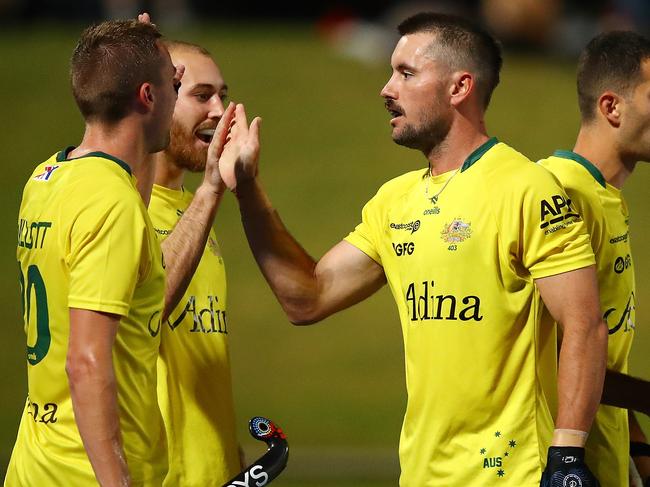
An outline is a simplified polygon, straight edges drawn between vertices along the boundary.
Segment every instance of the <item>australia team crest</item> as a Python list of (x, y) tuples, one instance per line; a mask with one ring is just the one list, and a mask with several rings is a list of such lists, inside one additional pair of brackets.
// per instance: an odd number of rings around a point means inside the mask
[(471, 223), (464, 221), (460, 218), (454, 218), (451, 222), (444, 225), (441, 233), (441, 237), (444, 242), (450, 244), (448, 248), (450, 250), (456, 250), (458, 244), (470, 238), (472, 234)]

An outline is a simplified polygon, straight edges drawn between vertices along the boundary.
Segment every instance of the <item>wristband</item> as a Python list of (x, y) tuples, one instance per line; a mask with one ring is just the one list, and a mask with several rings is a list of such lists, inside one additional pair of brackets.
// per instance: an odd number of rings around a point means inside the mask
[(583, 447), (587, 441), (588, 433), (580, 430), (558, 428), (554, 430), (552, 446), (564, 446)]

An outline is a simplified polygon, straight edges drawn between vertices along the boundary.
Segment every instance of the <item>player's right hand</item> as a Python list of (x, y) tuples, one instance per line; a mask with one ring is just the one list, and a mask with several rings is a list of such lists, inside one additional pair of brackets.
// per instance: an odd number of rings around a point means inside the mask
[(584, 461), (585, 452), (584, 448), (574, 447), (557, 447), (551, 446), (548, 451), (547, 464), (540, 483), (540, 487), (600, 487), (600, 484), (588, 468)]
[(255, 179), (258, 173), (258, 163), (260, 147), (259, 138), (259, 127), (261, 120), (258, 116), (248, 126), (244, 105), (238, 104), (235, 109), (235, 115), (230, 127), (226, 144), (219, 160), (219, 169), (222, 179), (231, 191), (235, 191), (238, 184)]
[(138, 14), (137, 18), (138, 22), (142, 23), (151, 24), (155, 26), (155, 24), (152, 24), (151, 19), (149, 13), (145, 12)]

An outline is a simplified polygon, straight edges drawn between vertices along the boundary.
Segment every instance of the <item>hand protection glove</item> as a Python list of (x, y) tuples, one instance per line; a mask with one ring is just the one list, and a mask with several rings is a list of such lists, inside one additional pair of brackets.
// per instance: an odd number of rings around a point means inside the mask
[(540, 487), (600, 487), (599, 482), (589, 470), (584, 461), (585, 448), (573, 447), (557, 447), (551, 446), (548, 451), (547, 464), (541, 480)]

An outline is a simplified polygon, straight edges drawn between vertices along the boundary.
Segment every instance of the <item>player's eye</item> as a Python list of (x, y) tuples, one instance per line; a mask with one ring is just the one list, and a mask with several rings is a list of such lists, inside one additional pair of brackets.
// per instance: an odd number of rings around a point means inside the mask
[(222, 93), (224, 94), (220, 94), (220, 96), (219, 96), (222, 103), (223, 104), (225, 105), (229, 98), (227, 93)]
[(212, 95), (210, 94), (203, 93), (199, 93), (194, 96), (201, 102), (206, 102), (210, 99)]
[(403, 71), (401, 74), (403, 78), (403, 79), (407, 79), (413, 76), (413, 73), (407, 71)]

